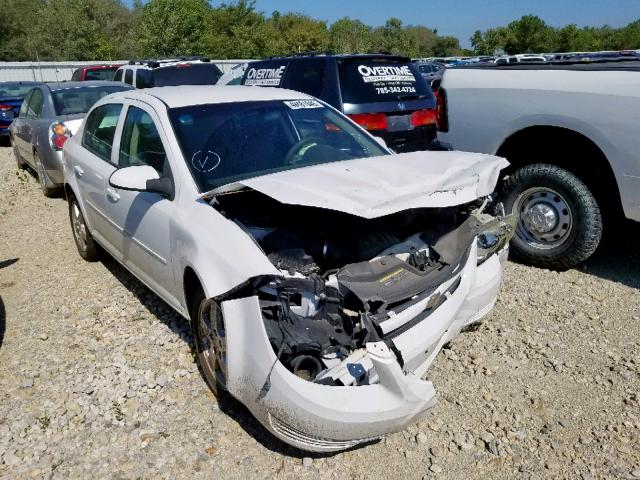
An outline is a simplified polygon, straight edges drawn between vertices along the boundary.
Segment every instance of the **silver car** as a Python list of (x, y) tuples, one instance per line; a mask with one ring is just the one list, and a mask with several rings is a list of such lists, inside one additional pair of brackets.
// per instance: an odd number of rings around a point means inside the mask
[(112, 93), (133, 89), (121, 83), (102, 81), (85, 81), (83, 82), (67, 82), (45, 83), (35, 86), (27, 95), (21, 106), (18, 117), (14, 119), (10, 127), (10, 136), (18, 166), (23, 169), (26, 164), (36, 171), (44, 196), (50, 196), (63, 184), (62, 148), (66, 140), (76, 132), (88, 110), (101, 98)]

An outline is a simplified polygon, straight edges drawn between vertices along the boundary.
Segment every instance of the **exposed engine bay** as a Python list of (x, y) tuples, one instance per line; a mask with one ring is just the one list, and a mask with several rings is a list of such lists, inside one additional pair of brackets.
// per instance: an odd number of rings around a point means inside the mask
[[(250, 289), (258, 296), (267, 336), (279, 361), (300, 378), (325, 385), (363, 385), (377, 383), (377, 375), (366, 353), (365, 344), (383, 341), (394, 351), (393, 338), (436, 310), (458, 286), (461, 266), (467, 261), (473, 242), (477, 245), (479, 263), (505, 247), (514, 232), (515, 218), (504, 216), (498, 207), (488, 208), (486, 200), (447, 208), (426, 208), (407, 210), (377, 218), (369, 219), (328, 209), (284, 204), (254, 190), (246, 189), (215, 196), (212, 205), (227, 218), (235, 222), (251, 236), (275, 266), (283, 272), (283, 276), (253, 279)], [(413, 312), (412, 307), (420, 304), (420, 311)], [(397, 351), (398, 361), (402, 367), (402, 357)]]

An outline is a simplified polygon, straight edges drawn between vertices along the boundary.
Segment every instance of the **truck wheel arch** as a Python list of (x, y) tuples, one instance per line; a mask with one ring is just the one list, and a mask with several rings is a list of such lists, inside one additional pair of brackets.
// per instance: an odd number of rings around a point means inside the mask
[(614, 172), (609, 161), (599, 146), (589, 138), (583, 134), (568, 128), (553, 126), (531, 126), (517, 131), (506, 138), (495, 154), (507, 158), (511, 164), (506, 171), (507, 175), (516, 170), (525, 166), (537, 163), (552, 164), (563, 168), (573, 173), (584, 181), (597, 198), (622, 213), (620, 193)]

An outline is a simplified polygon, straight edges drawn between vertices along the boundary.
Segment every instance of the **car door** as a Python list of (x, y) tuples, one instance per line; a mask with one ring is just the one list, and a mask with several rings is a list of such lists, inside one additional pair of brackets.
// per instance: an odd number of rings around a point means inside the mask
[(106, 188), (109, 177), (117, 167), (117, 155), (113, 153), (113, 144), (120, 118), (124, 109), (122, 103), (109, 103), (97, 107), (88, 114), (83, 131), (81, 155), (74, 155), (72, 168), (82, 200), (85, 215), (93, 236), (115, 256), (116, 250), (115, 245), (108, 240), (111, 228), (106, 210)]
[(25, 148), (23, 158), (32, 165), (32, 167), (36, 168), (33, 152), (35, 147), (37, 149), (37, 135), (38, 129), (43, 121), (42, 116), (44, 104), (44, 95), (41, 88), (35, 88), (32, 92), (27, 112), (27, 116), (23, 126), (23, 136), (25, 141), (24, 148)]
[[(179, 308), (179, 303), (174, 294), (176, 290), (171, 264), (172, 250), (170, 230), (175, 206), (173, 199), (154, 192), (140, 192), (124, 190), (107, 185), (106, 194), (106, 208), (111, 227), (107, 240), (114, 245), (124, 265), (168, 302)], [(153, 109), (145, 104), (129, 104), (117, 147), (118, 151), (118, 164), (120, 168), (139, 165), (149, 165), (156, 169), (159, 175), (171, 177), (171, 169), (166, 147), (168, 143), (167, 138)]]
[(28, 147), (29, 143), (29, 139), (26, 133), (26, 125), (29, 121), (30, 103), (36, 89), (31, 89), (25, 98), (21, 107), (18, 118), (14, 120), (14, 141), (23, 159), (28, 160), (31, 165), (32, 157), (31, 152)]

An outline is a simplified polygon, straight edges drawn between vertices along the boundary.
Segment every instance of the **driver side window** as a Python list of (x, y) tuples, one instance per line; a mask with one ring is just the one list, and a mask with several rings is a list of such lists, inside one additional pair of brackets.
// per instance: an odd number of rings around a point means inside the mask
[(161, 177), (166, 174), (167, 164), (167, 157), (158, 131), (150, 115), (145, 111), (132, 105), (128, 110), (121, 138), (119, 158), (119, 168), (141, 165), (148, 165), (153, 167)]

